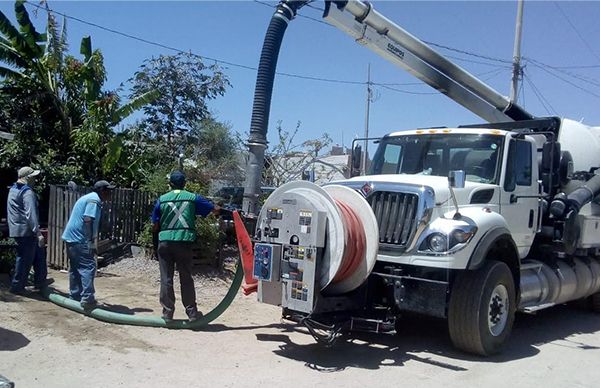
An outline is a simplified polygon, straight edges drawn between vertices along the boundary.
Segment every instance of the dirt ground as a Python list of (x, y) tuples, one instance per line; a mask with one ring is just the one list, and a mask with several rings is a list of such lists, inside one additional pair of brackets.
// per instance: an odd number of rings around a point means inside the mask
[[(390, 334), (358, 334), (329, 348), (318, 345), (306, 331), (290, 323), (280, 321), (281, 309), (256, 302), (255, 294), (246, 298), (240, 293), (227, 311), (203, 331), (175, 330), (127, 326), (105, 323), (60, 307), (31, 294), (21, 297), (7, 293), (8, 278), (4, 275), (0, 280), (0, 374), (15, 382), (16, 387), (144, 387), (171, 386), (250, 387), (283, 385), (361, 387), (369, 386), (466, 387), (597, 387), (600, 375), (600, 316), (571, 307), (562, 306), (540, 312), (536, 315), (519, 315), (508, 349), (502, 355), (485, 359), (465, 355), (452, 348), (443, 322), (427, 322), (408, 328), (402, 336)], [(107, 308), (129, 314), (160, 315), (156, 263), (149, 260), (139, 273), (125, 263), (104, 268), (96, 281), (97, 297)], [(203, 277), (197, 280), (199, 307), (206, 312), (219, 302), (229, 286), (227, 278)], [(57, 290), (68, 291), (68, 279), (66, 273), (51, 271)], [(176, 317), (184, 318), (178, 296)]]

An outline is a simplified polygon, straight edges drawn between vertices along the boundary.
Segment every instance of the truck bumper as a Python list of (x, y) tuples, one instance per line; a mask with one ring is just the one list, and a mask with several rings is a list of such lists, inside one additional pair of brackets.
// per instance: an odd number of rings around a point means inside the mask
[(400, 275), (391, 275), (380, 273), (372, 273), (383, 278), (385, 283), (393, 288), (394, 301), (397, 308), (401, 311), (421, 314), (423, 315), (443, 318), (447, 318), (447, 303), (449, 291), (449, 283), (447, 282)]

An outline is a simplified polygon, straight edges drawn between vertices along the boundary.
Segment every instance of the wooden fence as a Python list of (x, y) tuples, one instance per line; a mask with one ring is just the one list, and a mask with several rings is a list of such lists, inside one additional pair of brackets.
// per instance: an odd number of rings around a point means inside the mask
[[(145, 223), (149, 220), (151, 211), (155, 198), (148, 193), (130, 189), (115, 189), (109, 202), (103, 204), (99, 235), (99, 245), (114, 244), (123, 244), (135, 242)], [(47, 251), (48, 265), (55, 268), (68, 269), (68, 262), (65, 245), (61, 238), (75, 202), (82, 196), (90, 192), (92, 188), (79, 188), (71, 190), (65, 186), (51, 185), (50, 190), (48, 225), (48, 242)]]

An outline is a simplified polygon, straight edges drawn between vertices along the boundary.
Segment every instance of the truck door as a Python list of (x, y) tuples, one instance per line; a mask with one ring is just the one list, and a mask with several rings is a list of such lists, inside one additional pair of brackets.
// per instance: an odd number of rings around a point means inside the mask
[(500, 211), (508, 225), (519, 252), (521, 258), (527, 255), (537, 230), (538, 223), (539, 199), (535, 196), (539, 195), (538, 172), (537, 164), (533, 160), (535, 153), (535, 141), (527, 139), (516, 139), (512, 138), (509, 142), (509, 146), (506, 155), (500, 202)]

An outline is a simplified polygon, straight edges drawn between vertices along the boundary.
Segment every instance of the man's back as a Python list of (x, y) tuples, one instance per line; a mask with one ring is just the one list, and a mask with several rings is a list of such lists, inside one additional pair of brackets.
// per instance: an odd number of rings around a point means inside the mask
[(84, 243), (87, 241), (84, 233), (84, 218), (88, 217), (94, 220), (94, 225), (93, 230), (95, 235), (97, 233), (100, 219), (101, 203), (99, 195), (94, 191), (83, 196), (77, 200), (73, 208), (71, 215), (61, 238), (68, 243)]
[(7, 201), (7, 220), (9, 228), (9, 233), (10, 237), (18, 237), (35, 236), (38, 225), (37, 199), (31, 187), (25, 184), (17, 183), (10, 188)]

